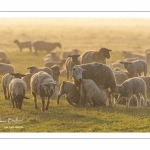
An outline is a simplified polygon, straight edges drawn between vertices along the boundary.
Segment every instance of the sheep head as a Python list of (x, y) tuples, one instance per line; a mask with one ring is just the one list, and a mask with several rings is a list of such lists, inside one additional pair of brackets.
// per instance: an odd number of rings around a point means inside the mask
[(13, 78), (19, 78), (20, 79), (25, 76), (27, 76), (25, 74), (15, 73), (10, 74), (15, 77)]
[(82, 79), (82, 75), (83, 71), (87, 71), (86, 70), (79, 66), (75, 65), (73, 68), (69, 68), (69, 70), (73, 70), (73, 76), (79, 81)]
[(68, 56), (69, 57), (71, 57), (73, 61), (75, 61), (79, 59), (77, 58), (81, 55), (76, 54), (73, 54)]
[(106, 48), (101, 48), (99, 51), (99, 55), (101, 55), (102, 53), (103, 57), (104, 57), (108, 59), (110, 58), (110, 56), (109, 52), (113, 50), (110, 50)]
[(30, 69), (30, 73), (34, 73), (34, 71), (38, 68), (36, 66), (32, 66), (27, 68), (28, 69)]

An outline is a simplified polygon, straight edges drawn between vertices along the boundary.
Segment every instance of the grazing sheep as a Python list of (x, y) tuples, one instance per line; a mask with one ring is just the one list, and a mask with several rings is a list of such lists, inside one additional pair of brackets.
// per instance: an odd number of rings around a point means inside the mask
[(58, 82), (59, 82), (60, 71), (60, 67), (57, 65), (52, 66), (51, 68), (53, 72), (53, 79)]
[(25, 82), (27, 86), (27, 90), (30, 90), (30, 81), (33, 74), (34, 73), (26, 73), (24, 77), (20, 78), (24, 81), (25, 81)]
[[(16, 106), (16, 108), (21, 109), (22, 109), (22, 103), (24, 99), (31, 99), (25, 96), (25, 95), (27, 87), (26, 83), (21, 79), (14, 78), (16, 79), (12, 79), (9, 85), (9, 88), (10, 98), (12, 102), (13, 108)], [(15, 101), (15, 105), (14, 103)]]
[(14, 69), (13, 65), (10, 64), (0, 63), (0, 74), (3, 75), (7, 73), (11, 73), (9, 74), (14, 73)]
[(59, 62), (60, 60), (59, 56), (54, 52), (51, 52), (51, 57), (54, 62)]
[(26, 68), (29, 69), (30, 69), (30, 73), (34, 73), (32, 74), (39, 72), (39, 71), (43, 71), (47, 73), (52, 76), (53, 76), (53, 71), (50, 69), (52, 68), (46, 67), (37, 68), (37, 67), (33, 65), (33, 66)]
[(113, 50), (110, 50), (106, 48), (102, 48), (98, 51), (88, 51), (84, 52), (81, 56), (81, 63), (84, 64), (88, 63), (97, 62), (101, 63), (106, 64), (106, 58), (109, 59), (110, 57), (110, 56), (109, 52)]
[(126, 97), (126, 105), (128, 109), (129, 107), (130, 100), (132, 95), (136, 95), (137, 99), (138, 99), (137, 103), (137, 107), (140, 107), (141, 105), (141, 101), (140, 96), (141, 94), (144, 98), (144, 102), (143, 106), (145, 107), (147, 104), (147, 96), (146, 94), (147, 90), (145, 81), (143, 79), (136, 77), (132, 77), (134, 78), (131, 78), (125, 81), (120, 85), (117, 85), (116, 88), (115, 93), (120, 95), (118, 97), (115, 104), (116, 105), (122, 97)]
[(99, 88), (94, 82), (93, 80), (89, 79), (81, 79), (81, 87), (80, 91), (81, 99), (83, 99), (83, 103), (86, 104), (88, 102), (91, 106), (95, 105), (93, 106), (106, 106), (107, 96), (106, 92), (103, 88)]
[(66, 95), (66, 99), (70, 105), (75, 105), (76, 103), (76, 106), (79, 102), (79, 91), (73, 83), (69, 81), (63, 81), (60, 87), (60, 90), (57, 101), (57, 104), (59, 104), (59, 99), (60, 101), (61, 96), (65, 94)]
[(119, 84), (123, 83), (123, 82), (129, 78), (128, 73), (123, 71), (114, 71), (114, 74), (116, 79), (116, 83)]
[[(90, 79), (94, 81), (96, 85), (100, 88), (102, 86), (107, 89), (110, 88), (112, 97), (112, 104), (114, 107), (114, 94), (116, 86), (116, 83), (114, 74), (112, 70), (107, 65), (100, 63), (91, 63), (87, 64), (76, 65), (72, 68), (69, 69), (72, 70), (73, 70), (73, 79), (75, 84), (79, 89), (81, 84), (81, 79)], [(109, 96), (109, 105), (111, 105), (111, 100)], [(82, 102), (81, 103), (82, 105)]]
[(1, 60), (0, 58), (0, 63), (11, 64), (10, 61), (2, 58)]
[(55, 65), (58, 65), (60, 68), (61, 70), (66, 61), (64, 58), (63, 60), (62, 60), (59, 62), (51, 62), (45, 63), (45, 67), (49, 67), (50, 68)]
[[(53, 76), (51, 76), (45, 72), (44, 71), (40, 71), (40, 72), (34, 74), (31, 78), (30, 87), (31, 85), (31, 92), (34, 98), (35, 108), (36, 109), (38, 109), (37, 104), (37, 94), (42, 100), (42, 111), (47, 110), (48, 110), (49, 102), (50, 104), (50, 99), (52, 96), (54, 94), (56, 85), (58, 85), (58, 82), (54, 81), (52, 77)], [(45, 109), (45, 98), (48, 97), (48, 99), (47, 104)]]
[(67, 75), (66, 69), (62, 69), (60, 72), (60, 76), (62, 77), (66, 77)]
[(139, 78), (142, 78), (145, 82), (147, 87), (147, 91), (150, 92), (150, 77), (149, 76), (147, 77), (143, 76), (139, 76)]
[(8, 60), (6, 59), (8, 58), (6, 53), (2, 51), (0, 51), (0, 59)]
[[(2, 86), (4, 94), (5, 100), (10, 99), (9, 90), (9, 84), (12, 79), (16, 78), (20, 78), (26, 76), (24, 74), (16, 73), (11, 73), (13, 74), (6, 73), (2, 78)], [(7, 94), (8, 92), (8, 96)]]
[(16, 43), (20, 50), (20, 53), (24, 48), (28, 48), (30, 51), (31, 52), (32, 52), (32, 48), (31, 41), (23, 42), (18, 42), (20, 41), (16, 39), (14, 42), (15, 43)]
[(72, 50), (63, 52), (61, 58), (63, 59), (67, 59), (69, 55), (75, 54), (79, 54), (79, 50), (78, 49), (74, 49)]
[(57, 42), (53, 43), (48, 42), (44, 41), (36, 41), (32, 43), (32, 47), (33, 46), (35, 51), (35, 55), (37, 55), (37, 51), (39, 50), (40, 51), (46, 51), (47, 53), (47, 54), (51, 52), (52, 51), (57, 47), (61, 48), (61, 44)]
[(146, 61), (142, 60), (135, 60), (137, 61), (129, 62), (119, 62), (125, 65), (124, 66), (127, 70), (129, 74), (129, 77), (137, 77), (138, 75), (141, 76), (141, 73), (144, 72), (144, 76), (148, 75), (147, 74), (147, 65)]
[(67, 59), (66, 60), (66, 69), (67, 75), (67, 79), (69, 79), (69, 68), (72, 68), (76, 65), (80, 65), (81, 64), (78, 58), (80, 55), (76, 54), (72, 54), (74, 55), (69, 55)]
[(129, 51), (122, 51), (123, 57), (124, 59), (129, 58), (135, 58), (145, 60), (145, 58), (144, 53), (142, 56), (142, 54), (127, 52)]

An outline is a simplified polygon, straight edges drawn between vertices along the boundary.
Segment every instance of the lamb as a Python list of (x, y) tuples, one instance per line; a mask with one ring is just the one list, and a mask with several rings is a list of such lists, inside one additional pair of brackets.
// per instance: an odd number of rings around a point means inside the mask
[(141, 105), (141, 101), (140, 96), (141, 94), (144, 98), (143, 106), (146, 107), (147, 103), (147, 97), (146, 93), (147, 91), (146, 84), (144, 80), (138, 77), (132, 77), (134, 78), (130, 78), (122, 83), (121, 85), (117, 85), (115, 91), (116, 94), (120, 94), (119, 95), (116, 101), (115, 105), (117, 104), (122, 97), (126, 97), (126, 107), (129, 108), (129, 106), (130, 100), (133, 95), (136, 95), (137, 99), (138, 99), (137, 103), (137, 107), (140, 107)]
[(81, 63), (84, 64), (88, 63), (97, 62), (101, 63), (106, 64), (106, 58), (109, 59), (110, 57), (110, 56), (109, 52), (113, 50), (110, 50), (106, 48), (102, 48), (98, 51), (92, 51), (92, 50), (84, 52), (81, 56)]
[(9, 83), (10, 83), (12, 79), (16, 78), (20, 78), (26, 76), (24, 74), (16, 73), (11, 73), (13, 74), (6, 73), (2, 78), (2, 86), (4, 93), (5, 100), (9, 99), (10, 101), (9, 88)]
[(53, 79), (58, 82), (59, 82), (60, 71), (60, 67), (57, 65), (55, 65), (51, 67), (51, 69), (53, 72)]
[[(21, 79), (15, 78), (14, 80), (13, 78), (9, 84), (9, 90), (10, 96), (12, 103), (14, 109), (16, 105), (16, 108), (21, 109), (22, 109), (22, 103), (24, 99), (31, 99), (25, 96), (25, 95), (27, 87), (26, 83)], [(15, 101), (15, 105), (14, 103)]]
[(6, 59), (8, 58), (6, 53), (4, 51), (0, 51), (0, 59), (8, 60)]
[[(53, 80), (52, 76), (51, 76), (45, 72), (44, 71), (40, 71), (40, 72), (34, 74), (31, 78), (30, 87), (31, 85), (31, 92), (34, 98), (35, 108), (36, 109), (38, 109), (37, 104), (37, 94), (42, 100), (42, 111), (47, 110), (48, 110), (49, 102), (50, 104), (50, 99), (52, 96), (54, 94), (56, 85), (60, 84), (59, 83)], [(48, 97), (48, 99), (46, 107), (45, 106), (45, 98)]]
[(78, 58), (80, 55), (76, 54), (72, 54), (74, 55), (69, 55), (67, 59), (66, 60), (66, 69), (67, 75), (67, 79), (69, 79), (69, 68), (72, 68), (76, 65), (80, 65), (81, 64)]
[(93, 106), (106, 106), (107, 96), (105, 89), (101, 88), (100, 88), (95, 84), (93, 80), (89, 79), (81, 79), (81, 87), (80, 92), (81, 92), (80, 96), (81, 94), (81, 99), (83, 99), (83, 103), (86, 104), (88, 102), (91, 106), (95, 105)]
[(59, 66), (61, 70), (66, 61), (64, 58), (63, 60), (62, 60), (59, 62), (51, 62), (45, 63), (45, 67), (49, 67), (50, 68), (55, 65), (59, 65)]
[(33, 46), (35, 51), (35, 55), (37, 55), (37, 51), (39, 50), (40, 51), (46, 51), (47, 53), (47, 54), (51, 52), (52, 51), (57, 47), (61, 48), (61, 44), (58, 42), (52, 43), (44, 41), (35, 41), (32, 43), (32, 47)]
[(74, 49), (72, 50), (63, 52), (61, 56), (62, 59), (67, 59), (69, 55), (75, 54), (79, 54), (79, 50), (78, 49)]
[[(77, 87), (80, 89), (81, 81), (81, 79), (90, 79), (94, 81), (96, 85), (100, 88), (102, 86), (107, 89), (110, 88), (112, 97), (112, 106), (114, 106), (114, 94), (116, 86), (116, 83), (114, 74), (110, 67), (109, 67), (106, 65), (101, 63), (97, 63), (96, 62), (87, 64), (76, 65), (72, 68), (69, 69), (72, 70), (73, 70), (73, 79), (76, 86)], [(111, 100), (109, 96), (109, 105), (111, 105)], [(82, 104), (82, 99), (80, 103)]]
[(37, 67), (33, 65), (33, 66), (28, 67), (27, 69), (30, 69), (30, 73), (36, 73), (40, 71), (44, 71), (45, 72), (52, 76), (53, 76), (53, 71), (50, 69), (52, 68), (46, 67), (37, 68)]
[(129, 62), (119, 62), (125, 65), (124, 66), (127, 70), (129, 74), (129, 77), (137, 77), (138, 75), (141, 76), (141, 73), (144, 72), (144, 76), (148, 75), (147, 74), (147, 65), (146, 61), (142, 60), (135, 60), (137, 61)]
[(15, 72), (14, 69), (13, 65), (10, 64), (0, 63), (0, 74), (3, 75), (7, 73), (11, 73), (10, 74)]
[(26, 73), (24, 77), (20, 78), (26, 83), (27, 86), (27, 90), (30, 90), (31, 86), (30, 88), (30, 81), (33, 74), (34, 73)]
[(123, 57), (124, 59), (129, 58), (135, 58), (143, 60), (145, 60), (145, 58), (144, 53), (142, 56), (142, 54), (127, 52), (129, 51), (122, 51)]
[(57, 104), (59, 104), (59, 99), (60, 101), (61, 96), (65, 94), (66, 95), (66, 99), (69, 104), (71, 105), (75, 105), (79, 104), (79, 91), (73, 83), (69, 81), (63, 81), (60, 87), (60, 91), (57, 99)]
[(16, 43), (20, 50), (20, 53), (24, 48), (28, 48), (30, 51), (31, 52), (32, 52), (32, 48), (31, 41), (22, 42), (18, 42), (20, 41), (16, 39), (14, 42), (15, 43)]

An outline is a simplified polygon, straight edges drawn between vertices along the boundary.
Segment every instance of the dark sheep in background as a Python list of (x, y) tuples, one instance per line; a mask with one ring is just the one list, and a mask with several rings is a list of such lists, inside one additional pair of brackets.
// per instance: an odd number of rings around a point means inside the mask
[(96, 51), (92, 51), (92, 50), (84, 52), (81, 56), (81, 63), (84, 64), (88, 63), (97, 62), (101, 63), (106, 64), (106, 59), (109, 59), (110, 57), (110, 56), (109, 52), (113, 50), (110, 50), (106, 48), (101, 48), (100, 50)]

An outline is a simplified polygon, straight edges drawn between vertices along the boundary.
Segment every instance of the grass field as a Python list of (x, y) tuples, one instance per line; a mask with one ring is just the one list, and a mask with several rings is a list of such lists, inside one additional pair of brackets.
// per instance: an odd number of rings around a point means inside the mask
[[(39, 39), (54, 42), (59, 42), (63, 45), (61, 49), (57, 48), (55, 50), (60, 56), (62, 51), (74, 49), (79, 49), (81, 54), (87, 50), (99, 50), (102, 46), (112, 50), (111, 57), (107, 62), (108, 65), (113, 62), (119, 59), (122, 59), (122, 50), (126, 50), (143, 54), (145, 50), (150, 48), (150, 19), (93, 19), (72, 19), (58, 18), (28, 19), (10, 18), (4, 19), (0, 18), (0, 49), (6, 52), (10, 61), (14, 66), (16, 72), (27, 73), (28, 71), (27, 67), (34, 65), (40, 67), (44, 66), (42, 59), (46, 54), (45, 52), (39, 52), (38, 56), (34, 56), (34, 50), (31, 54), (27, 48), (20, 53), (18, 47), (12, 42), (16, 39), (23, 41), (31, 40), (32, 41)], [(23, 122), (17, 123), (9, 122), (4, 123), (0, 122), (0, 132), (73, 132), (150, 132), (150, 108), (141, 108), (131, 107), (127, 110), (125, 106), (119, 105), (115, 108), (109, 107), (76, 107), (70, 106), (64, 98), (61, 99), (59, 105), (57, 105), (56, 100), (52, 100), (48, 111), (42, 112), (41, 109), (35, 110), (34, 106), (33, 98), (28, 90), (27, 95), (30, 99), (23, 102), (22, 110), (13, 109), (11, 102), (4, 100), (2, 88), (0, 85), (0, 116), (1, 120), (7, 120), (10, 118), (14, 120), (17, 118)], [(38, 100), (38, 106), (41, 108), (41, 100)], [(67, 80), (64, 78), (60, 78), (60, 84), (63, 80)], [(148, 69), (148, 75), (150, 75), (150, 71)], [(150, 93), (148, 93), (148, 98), (150, 98)]]

